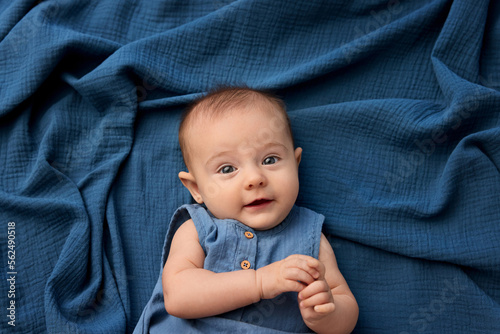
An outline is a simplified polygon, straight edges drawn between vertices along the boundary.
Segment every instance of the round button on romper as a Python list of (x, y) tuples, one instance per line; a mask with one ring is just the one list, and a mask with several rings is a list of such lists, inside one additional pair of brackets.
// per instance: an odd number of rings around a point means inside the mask
[(251, 265), (249, 261), (245, 260), (241, 262), (241, 268), (245, 270), (250, 269)]

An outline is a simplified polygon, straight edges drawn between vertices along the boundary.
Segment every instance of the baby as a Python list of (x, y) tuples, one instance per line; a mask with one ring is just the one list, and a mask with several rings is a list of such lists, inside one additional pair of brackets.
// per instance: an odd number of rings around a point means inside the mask
[[(246, 88), (226, 88), (215, 91), (200, 99), (185, 112), (179, 131), (179, 141), (188, 172), (179, 172), (179, 178), (197, 203), (205, 205), (207, 210), (197, 205), (189, 210), (190, 218), (178, 228), (173, 238), (162, 276), (165, 308), (170, 315), (188, 319), (208, 317), (228, 313), (230, 318), (244, 321), (253, 317), (259, 323), (281, 324), (278, 329), (285, 330), (286, 322), (295, 322), (294, 309), (308, 328), (316, 333), (347, 333), (353, 331), (358, 315), (358, 307), (354, 297), (338, 268), (331, 245), (321, 231), (323, 217), (307, 209), (294, 206), (299, 191), (298, 168), (301, 158), (302, 148), (295, 148), (290, 123), (282, 101), (269, 94)], [(266, 299), (275, 299), (269, 319), (250, 310), (234, 311), (252, 305)], [(297, 303), (285, 302), (280, 295), (291, 292), (291, 298), (297, 298)], [(290, 331), (308, 331), (299, 324), (292, 324)], [(278, 314), (288, 314), (289, 318), (284, 323), (275, 319)], [(288, 313), (279, 308), (292, 309)]]

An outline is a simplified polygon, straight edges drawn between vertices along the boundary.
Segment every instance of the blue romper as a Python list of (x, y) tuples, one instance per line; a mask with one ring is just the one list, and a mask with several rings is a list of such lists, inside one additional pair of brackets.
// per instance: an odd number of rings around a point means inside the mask
[[(242, 270), (246, 268), (257, 269), (273, 262), (281, 260), (292, 254), (303, 254), (318, 258), (321, 233), (324, 216), (305, 208), (294, 206), (283, 222), (269, 230), (257, 231), (233, 219), (217, 219), (201, 205), (182, 205), (174, 214), (165, 241), (162, 259), (162, 270), (166, 261), (173, 236), (179, 226), (191, 217), (197, 230), (200, 243), (206, 255), (204, 268), (216, 272), (224, 272)], [(164, 307), (161, 272), (160, 277), (133, 333), (276, 333), (312, 333), (303, 321), (297, 304), (297, 293), (293, 292), (284, 293), (272, 299), (265, 300), (216, 316), (190, 320), (181, 319), (168, 314)]]

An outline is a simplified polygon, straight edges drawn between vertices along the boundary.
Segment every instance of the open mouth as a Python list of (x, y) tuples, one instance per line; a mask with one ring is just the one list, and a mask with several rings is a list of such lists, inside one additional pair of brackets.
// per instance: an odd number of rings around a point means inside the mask
[(247, 207), (257, 207), (264, 206), (270, 203), (273, 200), (267, 199), (258, 199), (244, 206)]

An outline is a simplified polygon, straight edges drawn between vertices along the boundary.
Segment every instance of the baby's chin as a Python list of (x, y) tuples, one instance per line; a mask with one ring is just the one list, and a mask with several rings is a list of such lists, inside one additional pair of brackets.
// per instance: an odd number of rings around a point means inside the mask
[(218, 210), (211, 211), (209, 205), (207, 208), (215, 218), (221, 219), (230, 219), (238, 221), (254, 230), (269, 230), (279, 225), (286, 218), (290, 211), (290, 210), (285, 214), (280, 210), (277, 212), (278, 207), (275, 207), (276, 203), (272, 203), (269, 207), (262, 209), (255, 209), (257, 210), (243, 208), (240, 212), (232, 213), (216, 211)]
[(271, 229), (279, 225), (284, 219), (279, 218), (263, 217), (257, 217), (253, 219), (243, 219), (239, 221), (243, 223), (243, 224), (253, 229), (254, 230), (260, 231), (267, 230)]

